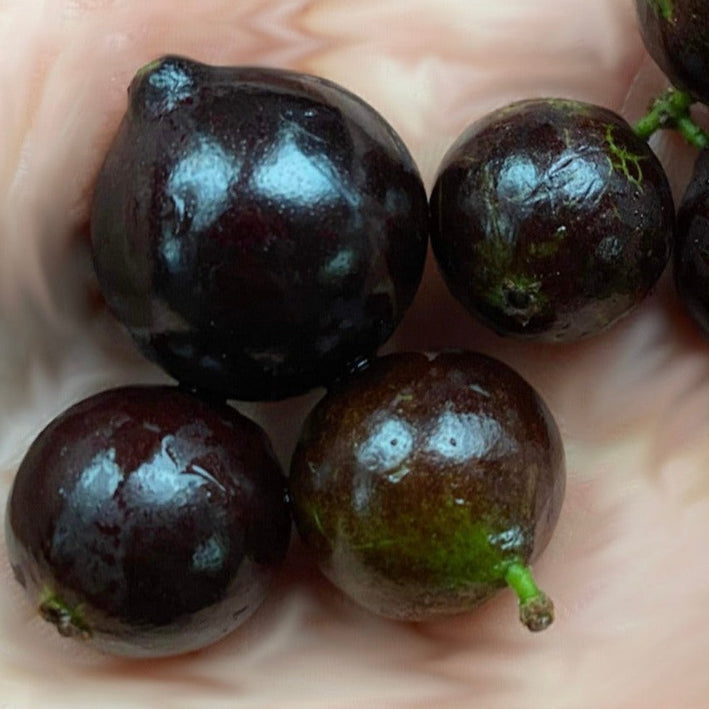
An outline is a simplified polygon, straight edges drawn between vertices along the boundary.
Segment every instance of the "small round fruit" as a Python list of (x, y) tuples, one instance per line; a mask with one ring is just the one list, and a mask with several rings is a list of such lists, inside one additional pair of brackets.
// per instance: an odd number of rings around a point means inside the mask
[(674, 266), (674, 277), (677, 291), (687, 311), (705, 335), (709, 336), (709, 150), (705, 150), (698, 155), (692, 176), (681, 201), (678, 211), (677, 236)]
[(83, 639), (107, 653), (134, 656), (167, 656), (197, 649), (216, 641), (243, 623), (258, 608), (287, 550), (291, 524), (285, 479), (262, 429), (228, 406), (213, 407), (189, 394), (167, 387), (130, 387), (103, 392), (74, 405), (48, 425), (33, 442), (18, 471), (9, 497), (6, 520), (6, 541), (14, 574), (44, 618), (54, 624), (62, 635)]
[(554, 616), (551, 601), (536, 586), (527, 565), (546, 547), (560, 512), (565, 484), (564, 454), (560, 436), (550, 412), (533, 388), (518, 374), (499, 361), (468, 351), (434, 355), (402, 353), (385, 356), (329, 391), (309, 415), (291, 463), (290, 490), (297, 529), (327, 577), (354, 601), (378, 614), (397, 619), (421, 621), (470, 610), (508, 584), (519, 594), (521, 619), (532, 631), (546, 628)]
[(674, 224), (674, 203), (664, 170), (646, 142), (635, 136), (628, 124), (614, 112), (582, 102), (557, 99), (519, 101), (492, 113), (470, 126), (453, 145), (442, 161), (431, 197), (433, 251), (452, 294), (474, 315), (501, 335), (544, 341), (572, 341), (603, 331), (633, 309), (652, 289), (669, 260)]
[(709, 3), (705, 0), (635, 0), (636, 9), (642, 38), (649, 54), (662, 70), (674, 86), (687, 91), (700, 101), (709, 104), (709, 20)]
[(245, 67), (212, 67), (178, 57), (165, 57), (140, 70), (129, 88), (129, 107), (107, 155), (96, 184), (91, 217), (91, 233), (96, 274), (110, 308), (127, 327), (143, 353), (185, 385), (227, 398), (250, 400), (278, 399), (301, 393), (329, 381), (374, 353), (393, 332), (412, 300), (422, 276), (428, 240), (428, 208), (425, 188), (409, 152), (391, 127), (371, 107), (341, 87), (320, 78), (276, 69)]

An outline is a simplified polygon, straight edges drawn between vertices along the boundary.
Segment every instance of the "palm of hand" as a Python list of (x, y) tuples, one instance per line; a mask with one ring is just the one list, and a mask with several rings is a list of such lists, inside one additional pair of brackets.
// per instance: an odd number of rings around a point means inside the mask
[[(192, 656), (137, 664), (101, 657), (63, 641), (33, 616), (11, 578), (4, 555), (0, 560), (1, 706), (94, 706), (97, 695), (121, 705), (156, 706), (172, 701), (207, 707), (243, 701), (258, 706), (353, 706), (366, 699), (373, 706), (465, 706), (474, 701), (483, 707), (700, 707), (708, 685), (701, 663), (709, 646), (701, 627), (703, 603), (709, 589), (702, 539), (709, 529), (709, 487), (702, 466), (709, 454), (702, 415), (709, 410), (709, 361), (705, 344), (681, 312), (667, 277), (649, 301), (612, 331), (583, 344), (554, 348), (501, 340), (470, 321), (446, 291), (432, 263), (410, 315), (386, 349), (433, 349), (462, 346), (490, 353), (513, 365), (539, 389), (556, 415), (566, 442), (569, 476), (567, 499), (555, 537), (535, 569), (540, 583), (555, 597), (557, 624), (540, 637), (519, 627), (513, 594), (503, 594), (469, 617), (419, 626), (382, 621), (354, 608), (321, 580), (296, 547), (274, 596), (247, 626), (216, 646)], [(6, 57), (1, 93), (7, 110), (0, 116), (1, 192), (0, 334), (5, 352), (0, 368), (0, 491), (3, 502), (21, 455), (40, 427), (72, 401), (113, 384), (165, 379), (134, 353), (132, 345), (96, 301), (84, 237), (92, 181), (125, 104), (124, 88), (139, 65), (169, 50), (213, 62), (281, 65), (333, 78), (366, 98), (401, 131), (429, 186), (443, 152), (467, 122), (514, 98), (556, 94), (603, 104), (632, 119), (663, 82), (644, 54), (629, 0), (448, 3), (345, 3), (210, 2), (180, 6), (56, 1), (33, 8), (5, 9), (0, 25)], [(317, 394), (284, 403), (243, 407), (272, 433), (279, 455), (287, 461), (302, 417)], [(656, 143), (678, 191), (686, 179), (694, 154), (671, 138)]]

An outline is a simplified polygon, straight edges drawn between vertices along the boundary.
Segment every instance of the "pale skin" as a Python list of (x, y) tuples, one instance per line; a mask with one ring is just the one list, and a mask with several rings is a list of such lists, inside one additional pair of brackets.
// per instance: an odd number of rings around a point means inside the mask
[[(612, 331), (577, 345), (553, 347), (502, 340), (468, 318), (448, 294), (431, 261), (421, 291), (388, 350), (466, 347), (497, 356), (518, 369), (542, 394), (557, 418), (565, 442), (569, 474), (566, 499), (555, 537), (535, 567), (537, 581), (556, 601), (556, 623), (542, 634), (531, 634), (519, 624), (513, 593), (507, 591), (468, 616), (418, 626), (381, 620), (354, 607), (322, 580), (296, 544), (271, 599), (246, 626), (212, 648), (180, 658), (137, 662), (111, 659), (63, 638), (37, 617), (13, 579), (0, 545), (0, 707), (328, 707), (444, 707), (604, 709), (698, 709), (706, 705), (708, 636), (705, 629), (709, 579), (705, 540), (709, 531), (709, 345), (681, 310), (667, 273), (653, 295)], [(125, 106), (125, 88), (138, 67), (164, 53), (179, 53), (216, 64), (269, 64), (327, 76), (363, 96), (394, 125), (412, 151), (429, 188), (444, 150), (469, 122), (512, 99), (554, 95), (600, 103), (634, 120), (665, 83), (641, 46), (631, 0), (465, 0), (292, 1), (122, 2), (107, 0), (53, 0), (45, 2), (0, 2), (0, 489), (2, 511), (12, 479), (29, 442), (54, 415), (84, 396), (115, 384), (166, 381), (165, 376), (138, 356), (97, 295), (88, 258), (87, 219), (94, 177)], [(270, 432), (285, 466), (301, 420), (318, 393), (281, 404), (241, 406)], [(696, 152), (664, 135), (652, 141), (671, 178), (676, 195), (682, 194)]]

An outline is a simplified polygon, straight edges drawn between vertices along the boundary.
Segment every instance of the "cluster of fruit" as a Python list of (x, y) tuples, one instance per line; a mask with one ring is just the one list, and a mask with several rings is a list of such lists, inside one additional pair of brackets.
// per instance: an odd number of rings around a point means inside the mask
[[(91, 225), (95, 269), (107, 303), (144, 353), (178, 381), (180, 387), (127, 387), (97, 394), (65, 411), (38, 436), (21, 464), (8, 503), (6, 538), (13, 571), (41, 612), (64, 635), (82, 638), (109, 652), (139, 656), (169, 655), (203, 647), (236, 628), (257, 609), (289, 547), (292, 520), (326, 575), (356, 602), (387, 617), (418, 620), (469, 610), (507, 585), (519, 595), (521, 621), (534, 631), (553, 621), (553, 603), (536, 585), (528, 565), (547, 545), (561, 508), (566, 478), (560, 433), (546, 405), (526, 381), (499, 361), (472, 352), (375, 354), (401, 321), (421, 281), (429, 240), (449, 288), (468, 310), (501, 334), (537, 340), (574, 341), (608, 328), (647, 296), (668, 263), (675, 231), (675, 210), (665, 172), (644, 138), (659, 127), (678, 127), (700, 145), (705, 136), (688, 115), (694, 98), (709, 102), (707, 37), (674, 44), (673, 34), (703, 27), (683, 20), (707, 12), (695, 3), (637, 2), (650, 50), (677, 86), (634, 130), (618, 115), (595, 105), (560, 99), (522, 101), (497, 110), (468, 128), (444, 157), (429, 201), (411, 155), (390, 126), (362, 100), (327, 80), (274, 69), (210, 67), (179, 57), (163, 57), (140, 70), (129, 87), (129, 106), (96, 182)], [(263, 431), (226, 402), (231, 399), (261, 401), (295, 396), (320, 385), (328, 390), (306, 420), (286, 479)], [(703, 155), (680, 212), (684, 246), (678, 267), (680, 290), (706, 314), (709, 159)]]

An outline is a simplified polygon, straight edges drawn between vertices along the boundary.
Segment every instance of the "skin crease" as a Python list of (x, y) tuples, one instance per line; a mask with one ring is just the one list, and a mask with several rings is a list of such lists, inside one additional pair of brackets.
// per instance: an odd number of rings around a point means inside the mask
[[(210, 649), (181, 658), (136, 663), (104, 657), (64, 640), (33, 614), (9, 570), (3, 544), (0, 548), (0, 707), (96, 707), (97, 696), (105, 707), (357, 707), (465, 707), (545, 709), (704, 708), (709, 685), (705, 667), (709, 641), (705, 628), (709, 578), (705, 541), (709, 528), (709, 346), (681, 310), (667, 274), (653, 296), (611, 331), (581, 344), (557, 347), (501, 340), (471, 321), (450, 297), (430, 259), (422, 290), (388, 350), (465, 346), (497, 356), (520, 371), (542, 394), (558, 421), (567, 450), (568, 493), (554, 538), (534, 569), (539, 584), (555, 598), (556, 624), (539, 636), (519, 626), (513, 594), (504, 593), (470, 616), (418, 626), (380, 620), (352, 606), (321, 580), (296, 543), (274, 595), (242, 630)], [(88, 258), (86, 224), (93, 179), (125, 106), (125, 88), (140, 65), (166, 52), (184, 53), (206, 62), (268, 64), (319, 74), (340, 82), (373, 104), (401, 132), (429, 187), (444, 151), (469, 122), (511, 100), (552, 94), (600, 103), (633, 120), (665, 83), (645, 53), (635, 25), (632, 0), (481, 0), (440, 3), (429, 0), (196, 1), (139, 3), (102, 0), (8, 1), (0, 4), (0, 342), (0, 504), (2, 511), (12, 477), (33, 436), (54, 416), (76, 400), (112, 385), (167, 381), (153, 366), (142, 361), (97, 297)], [(285, 403), (240, 406), (269, 431), (284, 463), (291, 453), (299, 423), (318, 392)], [(671, 137), (652, 139), (679, 196), (687, 179), (695, 153)]]

